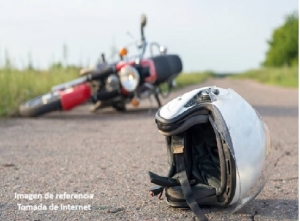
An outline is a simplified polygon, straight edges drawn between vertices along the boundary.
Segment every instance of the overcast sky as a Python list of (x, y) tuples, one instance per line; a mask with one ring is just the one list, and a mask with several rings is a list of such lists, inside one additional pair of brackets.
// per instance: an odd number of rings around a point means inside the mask
[[(148, 42), (155, 41), (168, 47), (168, 53), (175, 53), (180, 55), (183, 61), (185, 71), (196, 71), (211, 70), (219, 72), (237, 72), (259, 67), (265, 56), (268, 46), (266, 41), (271, 38), (273, 30), (282, 24), (286, 15), (298, 10), (298, 0), (292, 0), (201, 0), (117, 0), (0, 0), (0, 65), (4, 64), (5, 50), (14, 64), (21, 68), (27, 65), (30, 56), (33, 61), (34, 66), (40, 68), (46, 68), (54, 61), (62, 61), (63, 55), (63, 44), (67, 46), (67, 60), (69, 64), (76, 64), (87, 65), (94, 64), (103, 51), (109, 57), (113, 46), (120, 48), (133, 40), (125, 33), (129, 31), (136, 39), (140, 37), (139, 27), (140, 17), (143, 12), (147, 15), (148, 21), (145, 31)], [(129, 52), (136, 51), (129, 48)]]

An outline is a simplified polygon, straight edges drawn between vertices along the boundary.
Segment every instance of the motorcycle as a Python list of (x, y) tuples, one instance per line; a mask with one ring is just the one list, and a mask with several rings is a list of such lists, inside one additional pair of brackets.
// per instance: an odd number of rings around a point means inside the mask
[[(97, 68), (91, 69), (86, 69), (81, 71), (82, 76), (77, 79), (52, 87), (51, 92), (37, 97), (20, 105), (19, 110), (20, 116), (29, 117), (35, 117), (55, 110), (67, 111), (89, 100), (94, 104), (92, 111), (102, 108), (111, 107), (119, 111), (125, 111), (127, 103), (131, 103), (134, 106), (138, 106), (141, 99), (149, 97), (153, 95), (159, 107), (161, 106), (161, 102), (159, 96), (167, 97), (174, 85), (174, 80), (182, 70), (182, 62), (179, 56), (175, 54), (167, 54), (167, 49), (156, 42), (149, 43), (149, 46), (144, 34), (144, 30), (147, 20), (145, 15), (142, 15), (140, 27), (141, 33), (141, 43), (137, 45), (138, 49), (140, 53), (132, 58), (127, 57), (128, 50), (124, 47), (119, 52), (120, 60), (111, 64), (107, 63), (104, 55), (102, 53), (102, 62)], [(147, 46), (150, 47), (150, 58), (144, 58)], [(153, 47), (159, 48), (159, 55), (153, 55)], [(167, 89), (161, 89), (163, 84), (167, 84)]]

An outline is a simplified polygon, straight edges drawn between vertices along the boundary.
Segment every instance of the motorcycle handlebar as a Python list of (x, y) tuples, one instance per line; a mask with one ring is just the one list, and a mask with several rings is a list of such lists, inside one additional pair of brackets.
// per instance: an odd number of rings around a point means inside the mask
[(89, 81), (94, 80), (104, 79), (106, 78), (111, 74), (115, 72), (115, 68), (114, 67), (111, 67), (107, 68), (103, 70), (94, 70), (90, 71), (90, 72), (87, 76), (87, 78)]
[(144, 28), (145, 27), (141, 26), (141, 40), (144, 41), (145, 39), (144, 32)]

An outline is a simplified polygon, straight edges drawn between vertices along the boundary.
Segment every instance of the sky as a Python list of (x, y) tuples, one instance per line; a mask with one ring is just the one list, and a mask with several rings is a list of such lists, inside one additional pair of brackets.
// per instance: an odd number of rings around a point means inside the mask
[[(182, 59), (184, 71), (189, 72), (210, 70), (221, 73), (240, 72), (251, 69), (259, 68), (265, 57), (268, 46), (267, 41), (271, 39), (274, 29), (283, 24), (286, 15), (298, 10), (298, 0), (249, 0), (245, 1), (237, 0), (148, 0), (55, 0), (0, 0), (0, 66), (4, 65), (5, 57), (9, 57), (15, 66), (22, 68), (26, 67), (30, 59), (36, 68), (47, 68), (54, 62), (62, 62), (65, 56), (67, 63), (84, 66), (90, 66), (95, 64), (99, 58), (101, 53), (105, 53), (108, 58), (112, 55), (112, 48), (121, 48), (136, 39), (140, 39), (140, 18), (142, 13), (147, 15), (147, 24), (145, 31), (147, 42), (157, 42), (167, 47), (170, 54), (178, 54)], [(134, 54), (136, 51), (134, 47), (128, 47), (129, 54)], [(67, 53), (64, 57), (63, 52), (64, 45)]]

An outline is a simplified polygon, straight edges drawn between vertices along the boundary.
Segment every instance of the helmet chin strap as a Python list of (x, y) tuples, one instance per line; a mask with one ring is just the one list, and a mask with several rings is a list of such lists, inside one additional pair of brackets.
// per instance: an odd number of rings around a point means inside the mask
[(208, 221), (207, 217), (206, 217), (196, 201), (193, 196), (193, 193), (187, 176), (186, 169), (185, 159), (184, 155), (184, 151), (187, 151), (188, 148), (190, 148), (189, 145), (186, 145), (186, 133), (185, 136), (181, 139), (183, 139), (183, 145), (180, 147), (178, 144), (174, 149), (174, 155), (176, 167), (176, 173), (177, 171), (176, 177), (178, 180), (181, 186), (186, 202), (190, 208), (194, 213), (199, 221)]

